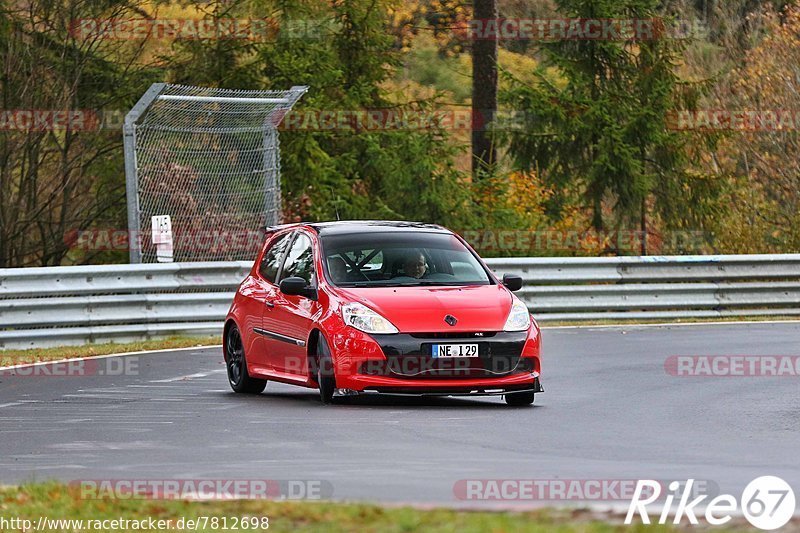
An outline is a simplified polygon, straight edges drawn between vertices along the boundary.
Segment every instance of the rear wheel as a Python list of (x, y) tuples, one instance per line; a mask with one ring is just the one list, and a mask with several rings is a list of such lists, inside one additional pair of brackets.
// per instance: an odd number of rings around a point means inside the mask
[(228, 377), (231, 388), (238, 393), (244, 393), (257, 394), (262, 392), (266, 388), (267, 381), (250, 377), (248, 373), (245, 354), (241, 335), (236, 325), (232, 325), (227, 332), (225, 342), (225, 357)]
[(328, 344), (324, 336), (320, 332), (316, 348), (316, 379), (319, 386), (320, 397), (323, 404), (329, 404), (333, 402), (333, 395), (336, 388), (332, 357)]
[(524, 391), (526, 392), (521, 392), (506, 394), (504, 395), (505, 401), (509, 406), (524, 406), (534, 404), (535, 394), (533, 391)]

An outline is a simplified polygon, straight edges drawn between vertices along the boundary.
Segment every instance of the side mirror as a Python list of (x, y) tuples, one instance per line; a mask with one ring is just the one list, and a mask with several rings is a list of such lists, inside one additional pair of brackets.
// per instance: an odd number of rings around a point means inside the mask
[(507, 288), (512, 292), (517, 291), (522, 288), (523, 280), (521, 276), (507, 273), (503, 275), (503, 285)]
[(287, 295), (297, 295), (306, 297), (312, 299), (317, 299), (317, 292), (315, 288), (311, 287), (305, 279), (298, 277), (290, 277), (281, 280), (279, 287), (281, 292)]

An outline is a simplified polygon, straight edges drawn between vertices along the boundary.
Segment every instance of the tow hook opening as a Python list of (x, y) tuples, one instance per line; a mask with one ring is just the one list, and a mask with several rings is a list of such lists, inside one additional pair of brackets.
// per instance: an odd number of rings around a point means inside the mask
[(336, 388), (333, 395), (335, 397), (344, 397), (355, 396), (359, 395), (359, 392), (351, 389)]

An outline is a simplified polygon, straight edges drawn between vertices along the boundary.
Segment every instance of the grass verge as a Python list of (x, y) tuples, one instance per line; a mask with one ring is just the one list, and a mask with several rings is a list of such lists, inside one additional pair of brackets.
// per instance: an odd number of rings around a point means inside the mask
[[(215, 529), (201, 517), (227, 518), (228, 531), (265, 530), (261, 528), (231, 528), (232, 521), (246, 517), (269, 517), (269, 532), (324, 532), (347, 531), (391, 533), (416, 531), (435, 532), (584, 532), (636, 532), (697, 531), (690, 526), (676, 528), (664, 526), (624, 525), (620, 517), (587, 510), (549, 509), (521, 512), (463, 511), (444, 509), (422, 509), (410, 507), (383, 507), (375, 505), (350, 503), (248, 500), (197, 502), (168, 500), (81, 499), (80, 488), (52, 482), (0, 488), (0, 517), (28, 519), (36, 524), (40, 516), (50, 519), (95, 520), (136, 519), (172, 520), (176, 526), (181, 518), (200, 520), (196, 531), (222, 531), (221, 521)], [(130, 526), (126, 528), (91, 528), (92, 531), (143, 531)], [(744, 531), (749, 529), (738, 523), (731, 527), (715, 528), (715, 531)], [(48, 531), (79, 531), (77, 523), (59, 529), (52, 524)]]
[(220, 345), (222, 339), (218, 336), (209, 336), (207, 337), (173, 337), (155, 340), (149, 340), (126, 343), (93, 344), (78, 346), (68, 346), (36, 349), (14, 350), (0, 350), (0, 367), (27, 363), (84, 357), (90, 357), (113, 354), (141, 351)]

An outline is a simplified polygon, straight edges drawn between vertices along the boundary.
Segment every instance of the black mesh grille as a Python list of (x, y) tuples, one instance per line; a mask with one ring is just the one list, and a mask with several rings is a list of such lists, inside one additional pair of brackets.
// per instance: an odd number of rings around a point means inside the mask
[(430, 333), (410, 333), (409, 335), (414, 338), (429, 339), (466, 339), (464, 338), (472, 339), (491, 338), (495, 336), (497, 332), (432, 332)]

